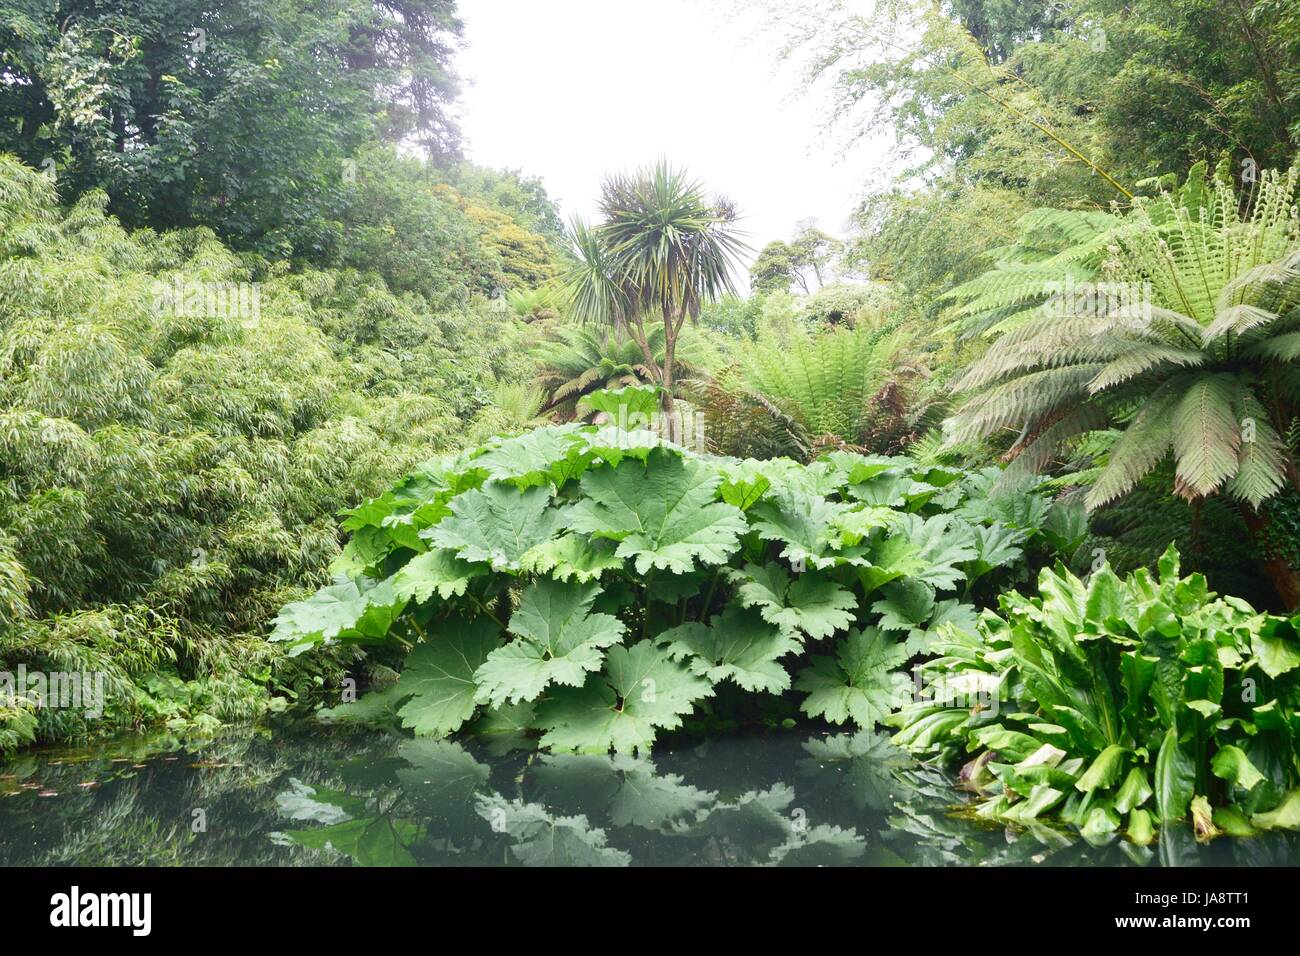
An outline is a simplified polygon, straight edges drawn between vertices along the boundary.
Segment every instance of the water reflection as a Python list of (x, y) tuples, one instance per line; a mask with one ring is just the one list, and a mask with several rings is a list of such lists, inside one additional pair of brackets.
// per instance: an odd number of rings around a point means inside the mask
[(1156, 848), (1142, 849), (1118, 839), (1096, 844), (1054, 829), (1012, 830), (977, 823), (960, 813), (960, 794), (939, 773), (916, 767), (882, 737), (870, 734), (739, 736), (680, 746), (648, 758), (546, 755), (494, 741), (438, 741), (316, 728), (233, 733), (200, 745), (165, 738), (132, 738), (91, 750), (29, 755), (0, 766), (0, 863), (7, 865), (578, 865), (1272, 865), (1300, 862), (1300, 840), (1295, 833), (1198, 845), (1187, 828), (1169, 828)]

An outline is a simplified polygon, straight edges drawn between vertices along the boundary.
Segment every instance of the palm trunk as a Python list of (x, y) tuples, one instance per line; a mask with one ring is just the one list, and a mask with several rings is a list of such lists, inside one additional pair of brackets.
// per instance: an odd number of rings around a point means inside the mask
[(682, 425), (677, 419), (673, 395), (674, 379), (675, 349), (678, 334), (685, 319), (685, 309), (681, 317), (674, 319), (667, 308), (664, 309), (665, 347), (662, 383), (664, 390), (662, 398), (662, 410), (667, 423), (667, 437), (670, 442), (680, 443), (682, 439)]
[(675, 443), (680, 442), (680, 426), (676, 418), (673, 394), (672, 390), (674, 386), (673, 375), (673, 369), (675, 350), (675, 337), (667, 341), (665, 348), (665, 357), (662, 381), (664, 389), (662, 400), (662, 407), (667, 426), (667, 439)]

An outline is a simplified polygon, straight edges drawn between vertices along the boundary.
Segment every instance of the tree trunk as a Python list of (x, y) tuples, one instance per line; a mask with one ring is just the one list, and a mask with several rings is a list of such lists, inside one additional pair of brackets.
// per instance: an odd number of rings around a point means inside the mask
[(1275, 551), (1269, 541), (1268, 530), (1271, 520), (1265, 515), (1257, 513), (1247, 506), (1242, 504), (1240, 511), (1258, 549), (1262, 563), (1279, 596), (1288, 610), (1295, 610), (1300, 607), (1300, 571), (1292, 567), (1286, 559)]
[(662, 398), (662, 407), (667, 426), (667, 437), (670, 442), (680, 443), (680, 424), (676, 419), (673, 395), (673, 373), (677, 332), (680, 327), (680, 323), (675, 324), (666, 309), (664, 318), (665, 332), (665, 347), (662, 383), (664, 390)]

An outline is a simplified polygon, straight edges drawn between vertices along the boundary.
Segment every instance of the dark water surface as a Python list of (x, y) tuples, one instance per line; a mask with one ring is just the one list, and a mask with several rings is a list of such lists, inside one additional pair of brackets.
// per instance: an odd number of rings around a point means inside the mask
[(1097, 845), (1055, 829), (1013, 830), (976, 823), (959, 812), (963, 796), (940, 774), (918, 768), (871, 734), (812, 735), (800, 732), (723, 737), (655, 752), (654, 759), (550, 755), (510, 748), (521, 741), (434, 741), (316, 726), (289, 725), (269, 730), (236, 730), (204, 743), (146, 736), (120, 738), (91, 748), (38, 751), (0, 764), (0, 865), (611, 865), (1272, 865), (1300, 863), (1300, 834), (1283, 834), (1198, 845), (1186, 827), (1168, 828), (1157, 845), (1144, 850), (1118, 839)]

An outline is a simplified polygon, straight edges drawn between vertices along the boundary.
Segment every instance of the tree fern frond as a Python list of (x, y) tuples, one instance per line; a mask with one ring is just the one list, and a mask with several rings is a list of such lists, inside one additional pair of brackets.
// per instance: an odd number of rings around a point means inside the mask
[(1106, 365), (1088, 385), (1088, 392), (1094, 395), (1164, 365), (1191, 368), (1204, 364), (1205, 353), (1188, 349), (1181, 349), (1136, 342), (1126, 353), (1117, 357)]
[(1241, 334), (1267, 325), (1281, 317), (1276, 313), (1247, 303), (1241, 303), (1223, 308), (1210, 324), (1203, 329), (1202, 336), (1204, 343), (1208, 345), (1217, 338), (1231, 332)]
[(1255, 507), (1278, 492), (1285, 483), (1285, 466), (1282, 440), (1270, 421), (1266, 410), (1255, 397), (1250, 388), (1243, 385), (1239, 387), (1235, 409), (1241, 428), (1242, 437), (1239, 450), (1237, 475), (1228, 483), (1227, 492)]
[(1008, 452), (1007, 456), (1010, 460), (1004, 472), (1009, 481), (1023, 474), (1036, 474), (1043, 470), (1057, 453), (1062, 443), (1078, 436), (1107, 427), (1108, 417), (1104, 410), (1093, 404), (1083, 404), (1067, 411), (1060, 419), (1027, 438)]
[(952, 420), (950, 439), (959, 442), (978, 441), (1001, 429), (1024, 423), (1026, 428), (1032, 428), (1033, 423), (1065, 406), (1079, 401), (1087, 396), (1087, 383), (1105, 366), (1096, 363), (1057, 369), (1045, 369), (1025, 374), (995, 386), (971, 399)]
[(1157, 466), (1168, 453), (1173, 441), (1172, 428), (1176, 408), (1182, 395), (1174, 383), (1166, 383), (1140, 410), (1110, 450), (1106, 464), (1085, 498), (1085, 505), (1089, 511), (1099, 508), (1124, 495)]
[(1243, 349), (1243, 353), (1249, 356), (1289, 362), (1297, 360), (1300, 356), (1300, 332), (1291, 332), (1249, 344)]
[(1204, 497), (1219, 489), (1221, 485), (1237, 473), (1240, 447), (1240, 431), (1233, 405), (1239, 382), (1231, 374), (1221, 373), (1196, 378), (1183, 394), (1174, 412), (1173, 439), (1177, 479), (1184, 497)]

